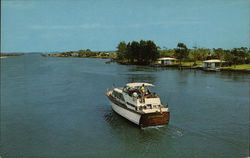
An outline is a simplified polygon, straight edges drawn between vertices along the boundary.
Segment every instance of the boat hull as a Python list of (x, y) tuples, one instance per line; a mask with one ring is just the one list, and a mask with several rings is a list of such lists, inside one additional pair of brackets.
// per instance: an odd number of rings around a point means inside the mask
[(170, 116), (170, 112), (161, 112), (163, 113), (158, 112), (156, 113), (150, 113), (142, 114), (141, 116), (139, 125), (142, 127), (153, 126), (168, 124), (169, 122)]
[(120, 107), (120, 106), (113, 103), (110, 104), (112, 104), (112, 108), (116, 113), (130, 121), (136, 124), (137, 125), (139, 125), (141, 116), (140, 114), (132, 112), (128, 110), (123, 108), (124, 107)]

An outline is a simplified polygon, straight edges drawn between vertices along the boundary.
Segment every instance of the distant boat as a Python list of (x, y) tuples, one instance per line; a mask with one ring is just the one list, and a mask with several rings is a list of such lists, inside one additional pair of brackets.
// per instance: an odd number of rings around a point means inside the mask
[[(112, 90), (107, 91), (106, 94), (112, 105), (112, 109), (117, 113), (132, 122), (141, 127), (153, 126), (160, 125), (168, 124), (170, 117), (169, 107), (162, 105), (161, 101), (158, 95), (149, 91), (148, 87), (150, 87), (155, 86), (149, 83), (129, 83), (123, 88), (115, 88)], [(142, 87), (144, 88), (144, 92), (142, 92)]]
[(0, 59), (6, 58), (6, 56), (0, 56)]
[(217, 72), (221, 71), (220, 70), (219, 68), (203, 68), (204, 71)]

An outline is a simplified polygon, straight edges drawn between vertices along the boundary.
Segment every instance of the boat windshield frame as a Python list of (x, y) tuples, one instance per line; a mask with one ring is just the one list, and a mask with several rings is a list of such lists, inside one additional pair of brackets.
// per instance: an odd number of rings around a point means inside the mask
[(136, 82), (134, 83), (127, 83), (126, 86), (131, 88), (135, 88), (142, 87), (143, 84), (144, 86), (145, 87), (154, 87), (154, 85), (149, 83), (141, 82)]
[(151, 91), (151, 87), (153, 87), (153, 85), (151, 84), (152, 86), (144, 86), (146, 90), (146, 92), (147, 93), (143, 94), (140, 89), (142, 87), (140, 86), (133, 86), (135, 87), (127, 86), (127, 85), (123, 87), (122, 91), (132, 97), (134, 92), (136, 92), (139, 96), (139, 98), (143, 96), (141, 95), (145, 95), (145, 98), (159, 98), (159, 97), (156, 93)]

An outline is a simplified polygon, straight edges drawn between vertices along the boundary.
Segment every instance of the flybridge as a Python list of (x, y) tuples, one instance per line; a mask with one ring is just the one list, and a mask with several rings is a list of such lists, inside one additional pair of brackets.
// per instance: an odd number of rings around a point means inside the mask
[(145, 86), (153, 87), (155, 85), (148, 83), (140, 82), (136, 82), (134, 83), (129, 83), (125, 85), (129, 87), (134, 87), (132, 88), (136, 87), (140, 87), (144, 85)]

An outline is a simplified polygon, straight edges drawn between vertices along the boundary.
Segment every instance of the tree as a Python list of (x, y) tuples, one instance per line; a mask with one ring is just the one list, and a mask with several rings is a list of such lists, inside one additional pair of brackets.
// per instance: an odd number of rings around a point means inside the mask
[(117, 47), (118, 51), (117, 49), (117, 58), (118, 60), (122, 60), (125, 59), (126, 55), (127, 48), (127, 44), (123, 41), (124, 42), (120, 42)]
[(197, 65), (196, 62), (199, 58), (199, 51), (198, 51), (196, 46), (194, 46), (192, 51), (191, 49), (190, 52), (190, 56), (194, 63), (193, 65), (196, 66)]
[(131, 63), (135, 63), (136, 62), (138, 63), (139, 58), (140, 54), (139, 56), (139, 51), (140, 47), (139, 42), (135, 41), (132, 41), (130, 45), (128, 47), (128, 58), (129, 58)]
[(173, 57), (174, 55), (174, 50), (172, 49), (168, 49), (165, 47), (162, 48), (164, 49), (159, 50), (159, 56), (162, 57)]
[(234, 56), (232, 54), (230, 50), (226, 50), (225, 52), (224, 50), (224, 60), (228, 62), (227, 63), (230, 67), (233, 63), (233, 60)]
[(231, 61), (234, 66), (236, 66), (238, 64), (244, 64), (249, 62), (247, 62), (249, 59), (249, 52), (246, 47), (243, 47), (239, 48), (235, 48), (230, 51), (231, 53)]
[(178, 43), (177, 45), (177, 49), (175, 49), (175, 50), (174, 56), (178, 59), (179, 59), (180, 64), (181, 66), (181, 62), (185, 59), (187, 58), (188, 54), (188, 49), (184, 43)]
[(153, 41), (146, 41), (142, 40), (139, 42), (135, 41), (129, 42), (126, 46), (126, 43), (121, 41), (117, 47), (118, 50), (117, 59), (121, 61), (119, 62), (124, 62), (124, 60), (128, 60), (129, 63), (141, 65), (145, 65), (149, 64), (154, 61), (158, 59), (159, 55), (158, 48)]
[(199, 60), (203, 61), (207, 59), (210, 54), (210, 49), (204, 48), (198, 48), (199, 56)]
[(215, 58), (219, 59), (221, 61), (220, 64), (220, 68), (222, 64), (222, 60), (224, 60), (225, 52), (222, 48), (216, 48), (218, 49), (213, 49)]
[(89, 57), (94, 56), (97, 54), (93, 52), (89, 49), (85, 50), (80, 50), (75, 52), (78, 53), (78, 57)]
[(146, 65), (152, 63), (152, 62), (157, 60), (159, 56), (158, 48), (153, 41), (149, 40), (147, 41), (141, 40), (139, 44), (139, 46), (136, 57), (138, 64)]

